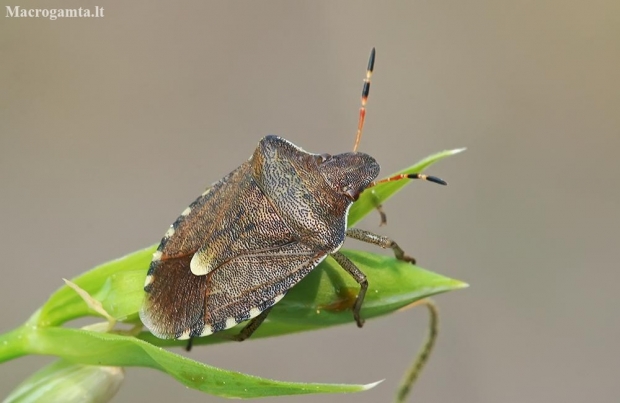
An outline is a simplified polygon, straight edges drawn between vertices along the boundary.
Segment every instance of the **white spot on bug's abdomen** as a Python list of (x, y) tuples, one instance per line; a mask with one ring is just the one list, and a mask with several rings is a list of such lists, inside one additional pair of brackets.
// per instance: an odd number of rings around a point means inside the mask
[(192, 208), (188, 207), (180, 214), (183, 216), (188, 216), (190, 214), (191, 210), (191, 209)]
[(175, 232), (175, 230), (173, 226), (171, 226), (167, 231), (165, 235), (166, 238), (169, 238), (173, 236)]
[(153, 253), (152, 261), (155, 262), (161, 260), (162, 254), (162, 252), (161, 251), (157, 251)]
[(153, 283), (154, 279), (155, 278), (151, 275), (147, 275), (145, 281), (144, 287), (146, 287), (152, 283)]
[(200, 337), (207, 336), (213, 334), (213, 330), (211, 326), (207, 325), (206, 324), (203, 330), (200, 335)]
[(178, 337), (176, 338), (179, 340), (186, 340), (190, 338), (191, 329), (187, 329)]
[(225, 329), (231, 328), (237, 325), (237, 320), (233, 317), (231, 317), (227, 319), (225, 323)]

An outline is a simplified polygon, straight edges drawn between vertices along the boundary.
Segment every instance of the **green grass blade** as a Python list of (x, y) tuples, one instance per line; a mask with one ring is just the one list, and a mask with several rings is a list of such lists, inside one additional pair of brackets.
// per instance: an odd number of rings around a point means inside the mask
[[(286, 297), (275, 306), (268, 319), (252, 338), (276, 336), (342, 324), (354, 325), (351, 308), (360, 286), (329, 257), (290, 291)], [(466, 287), (466, 284), (395, 259), (391, 256), (366, 252), (342, 250), (368, 277), (369, 287), (362, 311), (363, 317), (370, 318), (390, 313), (423, 298), (439, 293)], [(79, 286), (102, 303), (104, 309), (118, 320), (133, 323), (138, 321), (138, 312), (144, 295), (142, 289), (145, 275), (155, 246), (103, 265), (72, 280)], [(45, 304), (38, 317), (39, 325), (60, 324), (79, 316), (95, 315), (78, 294), (67, 286), (62, 286)], [(143, 334), (142, 338), (160, 346), (185, 345), (183, 341), (163, 340)], [(195, 344), (209, 344), (223, 342), (218, 336), (196, 339)], [(228, 331), (238, 333), (238, 327)]]
[[(71, 280), (94, 298), (102, 302), (105, 310), (119, 321), (130, 322), (139, 322), (137, 311), (144, 295), (143, 287), (145, 278), (155, 247), (151, 246), (115, 260), (103, 264)], [(85, 316), (99, 316), (96, 312), (92, 311), (76, 292), (65, 285), (55, 292), (48, 300), (42, 308), (38, 316), (38, 326), (45, 326), (59, 325), (70, 320)]]
[(140, 366), (156, 369), (167, 373), (186, 386), (214, 395), (231, 398), (256, 398), (260, 397), (325, 393), (349, 393), (363, 391), (373, 387), (376, 383), (364, 385), (352, 385), (284, 382), (267, 379), (212, 367), (170, 352), (138, 339), (116, 334), (94, 332), (85, 330), (51, 327), (35, 329), (29, 336), (27, 348), (30, 353), (57, 356), (74, 363), (118, 367)]

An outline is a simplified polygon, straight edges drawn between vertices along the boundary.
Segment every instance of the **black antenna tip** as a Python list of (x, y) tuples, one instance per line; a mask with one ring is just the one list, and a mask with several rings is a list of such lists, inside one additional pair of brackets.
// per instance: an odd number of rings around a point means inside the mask
[(439, 178), (432, 176), (427, 176), (426, 179), (428, 181), (436, 183), (442, 185), (447, 186), (448, 184), (447, 182), (440, 178)]
[(368, 71), (373, 72), (374, 67), (375, 57), (376, 52), (374, 46), (371, 51), (371, 52), (368, 65)]
[(435, 176), (427, 176), (426, 179), (427, 181), (440, 184), (441, 185), (448, 186), (448, 182), (447, 182), (444, 180)]
[(442, 179), (434, 176), (430, 176), (422, 174), (416, 173), (414, 174), (410, 174), (406, 176), (410, 179), (422, 179), (431, 182), (446, 186), (448, 183)]

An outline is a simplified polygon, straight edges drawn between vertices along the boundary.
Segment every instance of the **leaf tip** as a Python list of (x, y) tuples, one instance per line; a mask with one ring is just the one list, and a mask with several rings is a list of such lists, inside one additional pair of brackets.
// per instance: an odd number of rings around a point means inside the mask
[(461, 148), (453, 149), (448, 151), (449, 155), (453, 155), (458, 154), (467, 150), (466, 146)]
[(364, 385), (363, 384), (362, 390), (365, 391), (369, 390), (375, 387), (384, 381), (386, 379), (383, 379), (378, 381)]
[(467, 283), (463, 282), (459, 280), (453, 280), (453, 284), (452, 285), (453, 289), (461, 289), (468, 288), (470, 285)]

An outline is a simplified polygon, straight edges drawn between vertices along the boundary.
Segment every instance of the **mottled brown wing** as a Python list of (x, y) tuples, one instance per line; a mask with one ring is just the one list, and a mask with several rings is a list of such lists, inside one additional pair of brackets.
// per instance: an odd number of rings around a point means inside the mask
[(185, 330), (193, 324), (202, 320), (204, 307), (203, 303), (206, 287), (206, 276), (196, 276), (191, 273), (189, 266), (191, 255), (151, 263), (147, 279), (145, 299), (140, 311), (140, 318), (143, 323), (155, 336), (167, 339), (180, 337)]
[[(293, 243), (280, 249), (259, 254), (248, 254), (239, 256), (220, 266), (208, 275), (204, 312), (204, 325), (200, 334), (205, 335), (232, 327), (239, 323), (255, 317), (282, 299), (288, 290), (301, 280), (327, 256), (327, 251), (311, 251), (303, 245), (298, 243)], [(193, 332), (200, 330), (197, 326)]]
[(218, 331), (255, 316), (263, 310), (272, 305), (294, 284), (302, 278), (327, 255), (320, 247), (307, 247), (300, 242), (300, 238), (285, 222), (253, 180), (247, 162), (214, 185), (186, 209), (172, 225), (162, 240), (152, 260), (145, 283), (146, 294), (140, 316), (145, 325), (154, 335), (164, 338), (186, 338)]
[(207, 275), (197, 276), (192, 273), (189, 266), (191, 257), (177, 258), (165, 262), (165, 270), (159, 270), (143, 308), (141, 315), (143, 322), (157, 337), (184, 339), (191, 337), (203, 336), (232, 327), (237, 324), (257, 316), (280, 300), (288, 290), (303, 278), (328, 255), (324, 252), (313, 252), (300, 243), (292, 243), (278, 249), (240, 255), (215, 268)]

